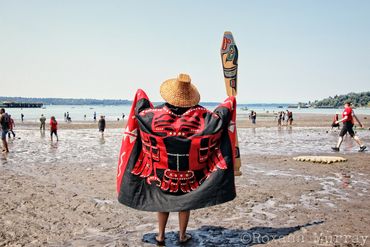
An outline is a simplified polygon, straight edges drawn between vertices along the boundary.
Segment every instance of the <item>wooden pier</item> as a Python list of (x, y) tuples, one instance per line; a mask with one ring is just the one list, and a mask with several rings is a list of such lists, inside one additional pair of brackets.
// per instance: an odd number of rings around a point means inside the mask
[(0, 107), (3, 108), (41, 108), (43, 105), (43, 103), (37, 103), (29, 102), (31, 103), (19, 102), (2, 102), (1, 104), (0, 102)]

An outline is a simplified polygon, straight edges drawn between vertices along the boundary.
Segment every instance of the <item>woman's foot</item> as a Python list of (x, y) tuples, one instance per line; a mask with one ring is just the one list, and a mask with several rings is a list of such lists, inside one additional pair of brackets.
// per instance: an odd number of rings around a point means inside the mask
[(165, 238), (164, 237), (160, 237), (158, 234), (155, 238), (157, 242), (157, 246), (158, 245), (162, 246), (165, 245)]
[(193, 237), (189, 234), (185, 234), (184, 236), (180, 237), (179, 242), (182, 244), (187, 242)]

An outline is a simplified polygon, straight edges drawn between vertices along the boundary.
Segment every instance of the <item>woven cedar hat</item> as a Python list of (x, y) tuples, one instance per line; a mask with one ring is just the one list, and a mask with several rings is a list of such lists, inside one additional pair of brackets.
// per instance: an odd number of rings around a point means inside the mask
[(191, 83), (191, 79), (189, 75), (185, 74), (181, 74), (176, 78), (170, 79), (163, 82), (160, 88), (160, 93), (163, 99), (170, 104), (179, 107), (190, 107), (194, 106), (198, 104), (200, 100), (200, 95), (196, 87)]

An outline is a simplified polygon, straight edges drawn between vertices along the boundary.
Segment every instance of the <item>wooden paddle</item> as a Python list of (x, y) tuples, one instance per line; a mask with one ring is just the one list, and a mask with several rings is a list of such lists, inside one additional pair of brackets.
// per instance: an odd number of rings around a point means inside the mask
[[(237, 96), (237, 80), (238, 58), (238, 50), (231, 32), (226, 31), (224, 34), (221, 49), (220, 51), (221, 55), (225, 84), (226, 88), (226, 92), (228, 96)], [(237, 132), (236, 135), (236, 157), (234, 167), (234, 172), (235, 176), (239, 176), (242, 174), (240, 170), (241, 164), (238, 139)], [(236, 124), (235, 126), (235, 133), (236, 131)]]

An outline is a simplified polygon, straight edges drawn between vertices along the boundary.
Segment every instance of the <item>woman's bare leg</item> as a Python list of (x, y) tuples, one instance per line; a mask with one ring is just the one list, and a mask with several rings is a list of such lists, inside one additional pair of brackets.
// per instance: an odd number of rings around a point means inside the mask
[(179, 214), (179, 235), (180, 241), (182, 241), (186, 239), (186, 231), (188, 223), (190, 216), (190, 211), (180, 211)]
[(157, 238), (156, 236), (157, 241), (164, 241), (165, 237), (165, 230), (167, 222), (169, 216), (169, 212), (158, 212), (157, 217), (158, 215), (159, 232)]

